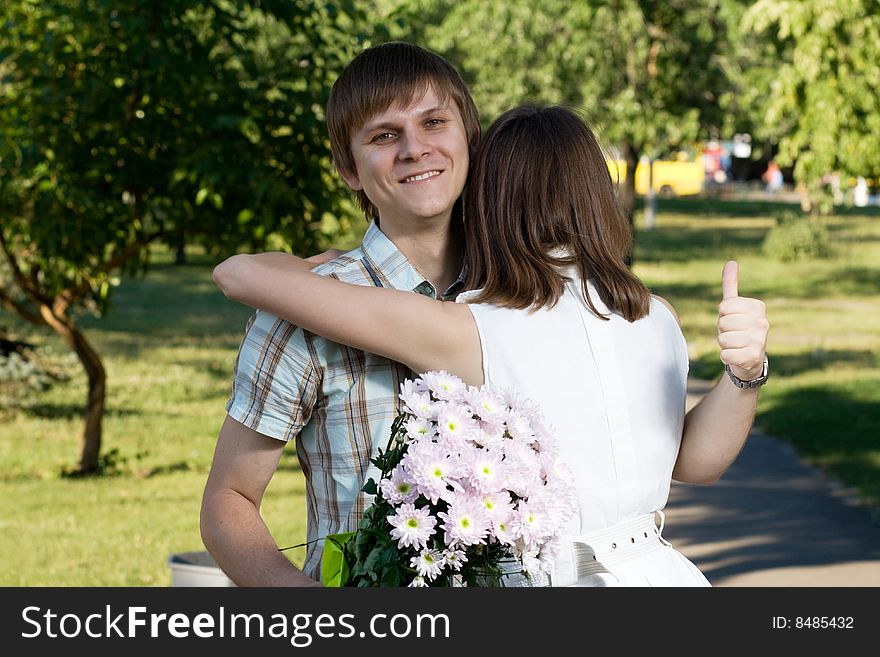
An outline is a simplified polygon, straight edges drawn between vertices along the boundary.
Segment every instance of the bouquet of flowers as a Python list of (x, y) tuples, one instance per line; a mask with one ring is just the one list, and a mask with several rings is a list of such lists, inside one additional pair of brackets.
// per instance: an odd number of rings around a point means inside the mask
[(375, 496), (356, 532), (326, 536), (321, 578), (326, 586), (503, 586), (512, 574), (529, 584), (547, 577), (559, 534), (577, 509), (572, 476), (558, 459), (556, 445), (535, 404), (513, 393), (465, 385), (459, 378), (442, 371), (426, 373), (401, 385), (402, 410), (393, 423), (387, 448), (371, 461), (382, 472), (378, 484), (371, 477), (362, 490)]

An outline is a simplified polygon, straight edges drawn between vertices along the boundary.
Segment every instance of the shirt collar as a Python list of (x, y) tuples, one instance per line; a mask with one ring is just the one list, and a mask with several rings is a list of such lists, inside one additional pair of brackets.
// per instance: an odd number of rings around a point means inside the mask
[[(402, 290), (411, 290), (436, 299), (436, 295), (433, 285), (422, 276), (409, 262), (396, 246), (381, 230), (374, 219), (367, 228), (362, 244), (362, 248), (365, 254), (375, 267), (382, 272), (391, 287)], [(453, 299), (464, 287), (464, 282), (467, 272), (467, 268), (464, 263), (457, 279), (443, 294), (441, 298), (448, 300)]]

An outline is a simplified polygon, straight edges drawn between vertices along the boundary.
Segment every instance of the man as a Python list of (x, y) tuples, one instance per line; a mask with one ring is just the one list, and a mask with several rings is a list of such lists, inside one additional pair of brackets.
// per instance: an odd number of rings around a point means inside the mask
[[(412, 374), (403, 365), (328, 341), (259, 310), (250, 321), (236, 361), (233, 389), (204, 494), (201, 515), (202, 540), (220, 566), (236, 584), (246, 586), (318, 586), (324, 535), (355, 529), (367, 503), (360, 492), (377, 449), (385, 445), (397, 410), (399, 385)], [(413, 45), (395, 42), (368, 48), (349, 63), (334, 85), (326, 111), (335, 165), (344, 180), (355, 193), (371, 224), (360, 247), (316, 269), (320, 273), (360, 284), (395, 288), (450, 300), (463, 290), (460, 197), (480, 131), (477, 112), (467, 88), (454, 68), (440, 57)], [(293, 566), (278, 549), (259, 513), (261, 498), (276, 469), (287, 440), (295, 439), (297, 454), (305, 476), (309, 543), (302, 571)]]

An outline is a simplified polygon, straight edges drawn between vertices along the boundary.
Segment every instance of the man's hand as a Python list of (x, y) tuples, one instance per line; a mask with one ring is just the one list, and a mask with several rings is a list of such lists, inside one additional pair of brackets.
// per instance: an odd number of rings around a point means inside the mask
[(769, 325), (764, 302), (758, 299), (742, 297), (738, 293), (738, 262), (729, 260), (722, 270), (722, 300), (719, 305), (718, 326), (718, 342), (721, 349), (720, 355), (722, 362), (729, 366), (733, 374), (739, 378), (746, 381), (758, 378), (762, 374)]
[(313, 264), (313, 268), (330, 261), (347, 252), (335, 249), (330, 249), (322, 253), (305, 258), (304, 260)]

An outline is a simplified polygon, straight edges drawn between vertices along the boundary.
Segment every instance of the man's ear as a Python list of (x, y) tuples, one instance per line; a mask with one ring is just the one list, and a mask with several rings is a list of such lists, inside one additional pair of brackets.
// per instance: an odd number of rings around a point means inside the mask
[(363, 187), (356, 172), (350, 172), (337, 165), (337, 171), (341, 177), (351, 190), (355, 192), (363, 190)]

